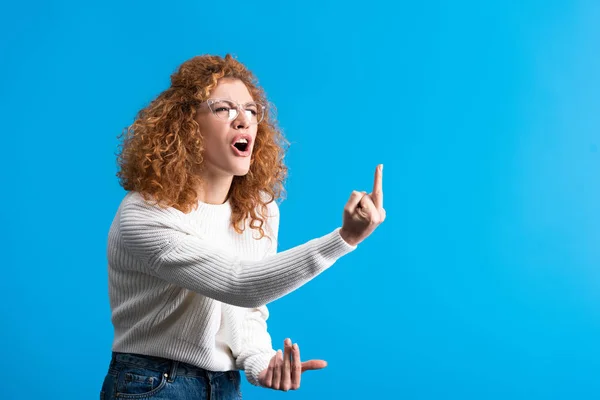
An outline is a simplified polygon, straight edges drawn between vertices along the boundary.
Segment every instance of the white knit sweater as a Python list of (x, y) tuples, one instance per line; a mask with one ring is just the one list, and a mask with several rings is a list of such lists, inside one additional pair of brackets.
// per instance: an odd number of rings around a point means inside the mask
[(279, 211), (275, 202), (269, 203), (269, 215), (265, 231), (270, 238), (254, 239), (258, 232), (247, 227), (242, 234), (236, 233), (230, 224), (231, 212), (230, 204), (214, 205), (199, 202), (198, 209), (186, 214), (172, 208), (164, 209), (146, 202), (136, 191), (125, 195), (110, 228), (107, 253), (110, 302), (114, 329), (113, 351), (164, 357), (192, 364), (212, 371), (245, 370), (248, 381), (256, 386), (258, 376), (274, 354), (266, 323), (269, 314), (266, 305), (298, 288), (334, 264), (336, 260), (355, 249), (341, 238), (338, 228), (326, 235), (286, 251), (277, 253)]

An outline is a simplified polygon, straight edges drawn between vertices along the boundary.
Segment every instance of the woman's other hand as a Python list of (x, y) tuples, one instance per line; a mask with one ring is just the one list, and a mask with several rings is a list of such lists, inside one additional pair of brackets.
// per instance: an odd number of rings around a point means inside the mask
[(318, 370), (326, 367), (327, 363), (323, 360), (312, 360), (301, 362), (300, 351), (297, 344), (293, 344), (289, 338), (284, 341), (284, 351), (278, 350), (277, 354), (272, 358), (267, 369), (261, 371), (258, 378), (261, 386), (278, 390), (286, 391), (299, 389), (302, 373), (308, 370)]

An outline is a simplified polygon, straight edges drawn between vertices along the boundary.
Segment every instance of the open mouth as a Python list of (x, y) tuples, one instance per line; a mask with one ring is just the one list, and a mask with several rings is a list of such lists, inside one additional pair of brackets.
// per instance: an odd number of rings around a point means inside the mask
[(246, 134), (242, 134), (235, 137), (232, 143), (232, 147), (234, 148), (236, 153), (241, 156), (246, 156), (250, 153), (252, 137)]
[(249, 147), (248, 139), (242, 138), (240, 139), (234, 143), (234, 147), (241, 151), (241, 152), (245, 152)]

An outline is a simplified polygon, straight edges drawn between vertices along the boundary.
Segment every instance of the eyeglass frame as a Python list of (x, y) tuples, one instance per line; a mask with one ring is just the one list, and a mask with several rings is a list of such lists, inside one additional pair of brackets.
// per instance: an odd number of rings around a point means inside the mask
[[(252, 125), (257, 125), (264, 120), (266, 106), (261, 103), (253, 101), (247, 102), (243, 104), (230, 99), (222, 98), (210, 98), (200, 103), (201, 104), (206, 103), (209, 109), (214, 116), (218, 119), (222, 121), (226, 121), (231, 122), (238, 118), (241, 109), (246, 111), (244, 107), (249, 104), (253, 104), (260, 108), (262, 112), (261, 115), (261, 119), (256, 122), (252, 122), (251, 118), (249, 118), (249, 123)], [(235, 105), (236, 115), (232, 118), (224, 119), (218, 116), (216, 112), (212, 107), (213, 104), (219, 101), (228, 102)]]

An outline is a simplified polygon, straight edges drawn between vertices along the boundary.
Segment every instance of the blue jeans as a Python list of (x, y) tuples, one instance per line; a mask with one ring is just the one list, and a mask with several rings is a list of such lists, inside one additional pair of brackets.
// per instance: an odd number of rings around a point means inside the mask
[(199, 400), (207, 399), (214, 400), (238, 400), (242, 398), (240, 388), (240, 371), (213, 372), (188, 364), (163, 358), (134, 354), (113, 352), (108, 371), (103, 383), (100, 396), (101, 400), (123, 399), (184, 400), (190, 399)]

